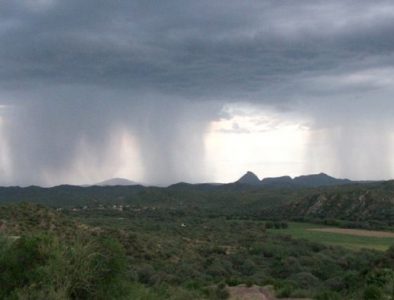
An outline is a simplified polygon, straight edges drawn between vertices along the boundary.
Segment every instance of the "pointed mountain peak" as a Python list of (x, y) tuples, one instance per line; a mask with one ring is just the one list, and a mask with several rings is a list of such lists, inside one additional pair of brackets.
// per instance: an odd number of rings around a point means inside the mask
[(237, 181), (235, 182), (238, 183), (252, 185), (258, 185), (260, 184), (260, 180), (253, 172), (249, 171), (245, 174)]

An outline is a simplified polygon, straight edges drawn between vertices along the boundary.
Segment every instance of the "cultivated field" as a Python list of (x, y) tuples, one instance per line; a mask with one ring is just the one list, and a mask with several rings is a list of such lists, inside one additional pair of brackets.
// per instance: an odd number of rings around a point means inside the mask
[(296, 238), (300, 238), (331, 245), (343, 246), (350, 249), (357, 250), (364, 248), (384, 251), (394, 244), (394, 232), (378, 231), (373, 231), (353, 229), (334, 228), (332, 227), (306, 223), (290, 223), (288, 229), (272, 230), (268, 231), (272, 234), (287, 234)]

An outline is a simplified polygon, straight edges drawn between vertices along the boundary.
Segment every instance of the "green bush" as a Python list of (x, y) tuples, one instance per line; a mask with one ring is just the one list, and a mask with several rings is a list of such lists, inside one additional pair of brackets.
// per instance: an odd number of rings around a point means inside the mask
[(265, 225), (266, 230), (267, 229), (271, 229), (274, 228), (274, 223), (272, 222), (266, 222)]
[(296, 282), (297, 286), (303, 289), (310, 289), (315, 288), (319, 286), (319, 279), (310, 273), (306, 272), (300, 272), (290, 277), (290, 279)]
[(320, 292), (317, 296), (316, 294), (316, 300), (342, 300), (342, 298), (337, 292), (329, 291), (322, 291), (324, 292)]
[(279, 289), (276, 296), (279, 298), (287, 298), (291, 296), (293, 291), (294, 291), (294, 287), (292, 285), (288, 284), (287, 284), (285, 285), (284, 285), (280, 288)]
[(365, 288), (363, 295), (363, 299), (366, 300), (380, 300), (384, 299), (383, 293), (377, 286), (371, 285)]
[(6, 239), (1, 239), (0, 268), (0, 299), (12, 298), (25, 299), (25, 295), (29, 295), (28, 299), (117, 299), (126, 294), (128, 290), (125, 274), (125, 257), (122, 247), (115, 241), (108, 239), (95, 239), (84, 237), (77, 238), (72, 241), (61, 241), (51, 234), (38, 234), (29, 236), (24, 236), (13, 242)]
[(215, 291), (215, 295), (217, 298), (218, 299), (227, 299), (229, 297), (229, 293), (225, 287), (224, 285), (218, 285)]

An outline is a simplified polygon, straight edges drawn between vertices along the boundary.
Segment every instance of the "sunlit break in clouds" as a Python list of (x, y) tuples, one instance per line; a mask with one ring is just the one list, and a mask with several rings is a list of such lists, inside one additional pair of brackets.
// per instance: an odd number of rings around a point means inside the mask
[(334, 176), (355, 179), (386, 179), (394, 177), (394, 162), (391, 155), (394, 144), (394, 101), (394, 4), (390, 1), (171, 1), (120, 1), (0, 0), (0, 185), (25, 185), (90, 184), (114, 177), (123, 177), (146, 184), (165, 185), (180, 181), (197, 182), (226, 182), (234, 180), (249, 169), (262, 177), (326, 172)]

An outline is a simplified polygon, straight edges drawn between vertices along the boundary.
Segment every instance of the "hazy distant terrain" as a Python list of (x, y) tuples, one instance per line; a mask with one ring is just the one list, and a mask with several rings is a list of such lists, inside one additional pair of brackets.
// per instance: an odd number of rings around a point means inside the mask
[(133, 185), (137, 185), (137, 183), (133, 181), (127, 179), (121, 178), (114, 178), (107, 180), (95, 184), (93, 185), (100, 186), (124, 186)]

